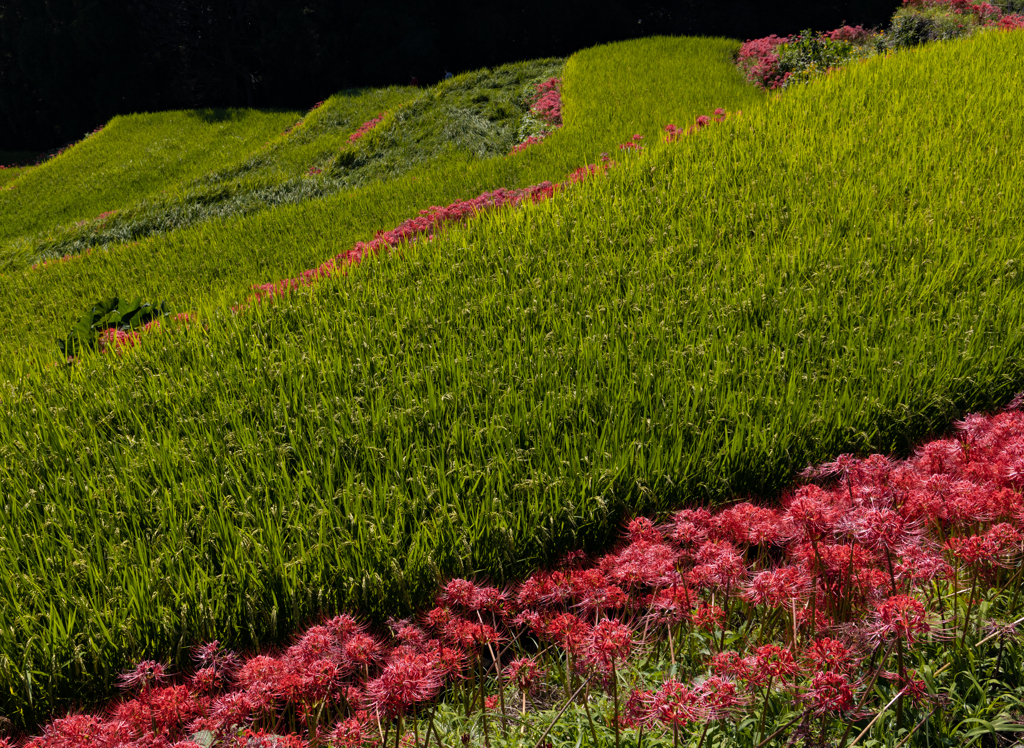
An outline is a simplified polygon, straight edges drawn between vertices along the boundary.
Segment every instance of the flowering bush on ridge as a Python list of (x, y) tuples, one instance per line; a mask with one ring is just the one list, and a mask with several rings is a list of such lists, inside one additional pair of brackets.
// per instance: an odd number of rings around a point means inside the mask
[(737, 57), (737, 64), (751, 83), (768, 90), (780, 89), (818, 74), (828, 72), (852, 59), (892, 49), (898, 49), (936, 40), (952, 38), (968, 34), (979, 28), (995, 28), (1005, 30), (1024, 29), (1024, 16), (1008, 12), (988, 2), (973, 2), (969, 0), (905, 0), (894, 16), (889, 29), (882, 33), (873, 32), (862, 27), (845, 25), (829, 32), (818, 33), (808, 30), (794, 36), (782, 37), (774, 35), (748, 41), (742, 45)]

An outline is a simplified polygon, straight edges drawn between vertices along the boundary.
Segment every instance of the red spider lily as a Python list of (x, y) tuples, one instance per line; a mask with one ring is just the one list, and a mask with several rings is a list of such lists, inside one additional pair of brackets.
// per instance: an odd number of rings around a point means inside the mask
[(665, 133), (665, 138), (666, 142), (675, 142), (679, 140), (685, 132), (682, 129), (673, 124), (668, 124), (662, 129)]
[(144, 690), (167, 679), (169, 675), (164, 664), (149, 659), (141, 662), (133, 669), (119, 676), (119, 685), (126, 690), (135, 689), (140, 689)]
[(847, 515), (843, 523), (860, 543), (867, 548), (889, 552), (897, 551), (905, 545), (913, 544), (922, 531), (920, 526), (907, 520), (899, 513), (891, 509), (881, 508), (860, 508)]
[(918, 545), (901, 548), (899, 560), (893, 569), (898, 583), (922, 584), (937, 579), (950, 577), (952, 570), (940, 554)]
[(825, 671), (814, 674), (810, 688), (802, 697), (812, 711), (817, 715), (832, 714), (843, 714), (851, 712), (855, 707), (852, 685), (844, 673)]
[(776, 48), (780, 45), (788, 42), (790, 37), (779, 37), (775, 35), (748, 41), (741, 46), (738, 56), (737, 61), (741, 69), (745, 71), (747, 80), (765, 89), (775, 89), (781, 87), (789, 77), (791, 73), (784, 73), (778, 69), (779, 58)]
[(349, 137), (349, 142), (355, 142), (359, 140), (372, 130), (384, 119), (388, 112), (382, 112), (374, 118), (364, 123), (351, 135)]
[(496, 629), (489, 625), (472, 621), (459, 617), (453, 617), (445, 626), (442, 633), (449, 641), (453, 642), (466, 649), (472, 649), (482, 645), (494, 645), (500, 643), (503, 637)]
[(713, 517), (709, 511), (704, 509), (684, 510), (675, 513), (671, 527), (671, 538), (678, 544), (685, 547), (690, 546), (698, 546), (704, 543), (709, 537), (709, 532), (713, 522)]
[(619, 145), (619, 150), (626, 151), (639, 151), (643, 150), (643, 146), (638, 142), (644, 137), (639, 134), (634, 134), (629, 141), (627, 141)]
[(672, 586), (664, 589), (657, 590), (652, 597), (650, 605), (651, 616), (655, 621), (664, 622), (679, 623), (686, 619), (692, 604), (691, 592), (685, 584), (673, 584)]
[(633, 728), (650, 726), (656, 722), (658, 717), (654, 710), (656, 695), (653, 691), (647, 690), (633, 689), (623, 707), (621, 721), (624, 726)]
[(897, 684), (901, 689), (905, 696), (909, 697), (916, 705), (920, 705), (928, 701), (929, 697), (927, 685), (923, 680), (914, 678), (915, 673), (909, 669), (905, 676), (897, 680)]
[(55, 720), (45, 727), (43, 735), (32, 739), (27, 743), (26, 748), (114, 748), (123, 744), (131, 739), (129, 726), (123, 723), (103, 720), (95, 716), (78, 714)]
[(342, 673), (337, 663), (327, 659), (323, 659), (308, 663), (302, 663), (300, 667), (284, 676), (280, 683), (280, 689), (287, 701), (298, 703), (318, 703), (337, 693), (340, 685)]
[(659, 544), (663, 542), (663, 536), (650, 519), (642, 517), (638, 517), (631, 520), (627, 527), (627, 534), (630, 542), (635, 542), (641, 540), (653, 543)]
[(342, 648), (333, 632), (325, 626), (313, 626), (305, 632), (297, 643), (288, 648), (285, 655), (285, 659), (303, 666), (324, 659), (336, 662), (340, 662), (344, 656)]
[(853, 653), (843, 642), (831, 638), (823, 637), (813, 641), (806, 651), (806, 656), (816, 671), (822, 671), (846, 673), (850, 671), (856, 663)]
[(124, 331), (113, 328), (107, 328), (100, 333), (97, 340), (98, 344), (98, 348), (101, 353), (105, 353), (109, 351), (119, 351), (125, 348), (132, 348), (139, 340), (139, 331)]
[(708, 631), (722, 628), (724, 624), (725, 614), (724, 610), (717, 606), (702, 602), (688, 614), (691, 622), (695, 627)]
[(499, 695), (486, 696), (484, 702), (486, 710), (496, 710), (499, 706)]
[(747, 679), (752, 685), (761, 686), (771, 681), (782, 683), (788, 683), (802, 671), (800, 665), (790, 649), (773, 644), (768, 644), (757, 648), (749, 667), (749, 675)]
[(814, 485), (805, 485), (797, 489), (795, 496), (788, 502), (783, 520), (792, 527), (798, 536), (811, 540), (819, 540), (833, 533), (845, 510), (845, 506), (840, 505), (829, 493)]
[(443, 683), (436, 659), (428, 655), (413, 654), (388, 661), (379, 677), (366, 683), (367, 698), (373, 710), (379, 714), (395, 717), (405, 714), (411, 706), (433, 699), (440, 691)]
[(468, 659), (467, 654), (461, 649), (446, 647), (436, 640), (430, 640), (424, 650), (431, 650), (437, 665), (444, 678), (449, 679), (456, 679), (461, 677)]
[(780, 608), (789, 607), (792, 601), (803, 599), (807, 595), (810, 588), (810, 581), (807, 576), (806, 570), (790, 566), (772, 570), (768, 570), (760, 573), (752, 578), (745, 592), (746, 598), (756, 605), (765, 605), (772, 608)]
[(349, 637), (343, 646), (343, 652), (344, 660), (353, 666), (364, 671), (379, 662), (383, 657), (383, 645), (375, 637), (362, 633), (355, 633)]
[(714, 675), (704, 680), (698, 687), (698, 694), (702, 704), (707, 710), (706, 719), (711, 720), (720, 719), (733, 711), (743, 703), (738, 694), (734, 682), (720, 676)]
[(452, 611), (446, 607), (435, 607), (423, 615), (422, 620), (427, 627), (436, 631), (441, 631), (454, 615)]
[(699, 693), (685, 686), (673, 678), (665, 682), (653, 698), (652, 712), (660, 722), (675, 729), (685, 727), (704, 718), (706, 714), (706, 708)]
[(258, 655), (248, 660), (241, 668), (236, 675), (236, 682), (256, 698), (272, 700), (277, 698), (279, 681), (287, 672), (286, 665), (280, 660), (268, 656)]
[(216, 640), (195, 648), (193, 652), (193, 659), (204, 667), (208, 667), (221, 671), (227, 671), (232, 672), (237, 669), (240, 660), (237, 654), (231, 651), (223, 649), (218, 641)]
[(183, 725), (206, 711), (209, 705), (207, 700), (193, 693), (186, 685), (149, 688), (136, 698), (118, 705), (114, 710), (114, 719), (127, 725), (137, 734), (173, 734), (178, 732)]
[(529, 657), (521, 657), (514, 660), (507, 665), (505, 669), (506, 678), (515, 683), (518, 689), (525, 694), (529, 693), (531, 689), (538, 679), (543, 676), (544, 672), (536, 661)]
[(874, 616), (874, 621), (871, 632), (875, 637), (884, 640), (893, 639), (904, 640), (912, 646), (917, 635), (929, 631), (930, 627), (925, 620), (925, 608), (921, 602), (907, 595), (895, 595), (877, 605)]
[(442, 592), (437, 599), (438, 605), (445, 605), (449, 607), (460, 607), (468, 609), (472, 607), (477, 588), (473, 582), (463, 579), (453, 579), (447, 583)]
[(188, 726), (189, 732), (197, 732), (207, 730), (217, 733), (233, 725), (246, 726), (253, 715), (265, 711), (265, 705), (245, 691), (234, 691), (223, 695), (212, 701), (207, 715), (192, 721)]
[(329, 745), (333, 748), (359, 748), (369, 736), (365, 733), (362, 722), (355, 718), (349, 718), (340, 722), (328, 733), (327, 740)]
[(780, 514), (772, 509), (753, 505), (748, 502), (744, 502), (720, 513), (713, 519), (711, 534), (713, 538), (725, 540), (739, 546), (778, 544), (782, 539), (782, 528)]
[(863, 42), (871, 36), (871, 32), (859, 25), (854, 26), (845, 25), (826, 34), (831, 41), (842, 41), (854, 43)]
[(226, 684), (226, 677), (216, 668), (211, 666), (202, 668), (196, 671), (189, 681), (191, 687), (201, 693), (210, 693), (222, 689)]
[(560, 94), (561, 82), (560, 78), (551, 78), (535, 86), (538, 97), (531, 106), (531, 110), (544, 120), (551, 126), (560, 127), (562, 123), (561, 102)]
[(605, 618), (596, 625), (590, 633), (590, 640), (586, 646), (591, 659), (602, 668), (614, 667), (615, 662), (621, 662), (627, 658), (632, 650), (634, 634), (633, 630), (616, 620)]
[(601, 560), (600, 568), (609, 579), (628, 589), (638, 587), (656, 586), (663, 583), (670, 583), (678, 579), (675, 570), (679, 555), (675, 549), (664, 543), (656, 543), (645, 540), (635, 540), (618, 554), (610, 554)]
[(752, 672), (752, 661), (742, 657), (736, 651), (723, 651), (712, 656), (709, 662), (710, 671), (718, 676), (744, 681), (749, 680)]
[(511, 155), (521, 152), (530, 146), (537, 144), (543, 141), (545, 136), (541, 135), (537, 136), (532, 135), (527, 137), (524, 141), (514, 146), (510, 152)]
[(396, 639), (403, 645), (415, 649), (420, 650), (424, 648), (429, 640), (427, 632), (407, 619), (397, 620), (389, 620), (389, 625)]
[(543, 632), (565, 650), (574, 653), (581, 652), (585, 647), (588, 639), (591, 635), (591, 628), (586, 622), (571, 614), (561, 614), (546, 622)]

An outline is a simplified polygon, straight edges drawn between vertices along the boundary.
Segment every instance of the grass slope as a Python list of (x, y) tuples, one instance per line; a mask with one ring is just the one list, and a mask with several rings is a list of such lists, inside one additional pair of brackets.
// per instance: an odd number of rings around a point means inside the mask
[[(145, 655), (184, 659), (189, 643), (216, 638), (239, 647), (278, 639), (318, 612), (345, 606), (382, 616), (421, 603), (441, 575), (481, 573), (501, 582), (570, 547), (610, 539), (623, 515), (779, 488), (801, 466), (847, 450), (898, 450), (963, 409), (987, 406), (1024, 385), (1024, 281), (1017, 270), (1023, 241), (1014, 208), (1024, 198), (1017, 152), (1024, 137), (1024, 80), (1013, 63), (1024, 50), (1024, 35), (993, 33), (860, 63), (772, 101), (770, 106), (643, 155), (604, 178), (519, 211), (493, 214), (242, 316), (214, 314), (208, 332), (160, 333), (129, 355), (96, 357), (66, 371), (21, 367), (3, 389), (0, 427), (0, 480), (8, 513), (1, 541), (0, 653), (3, 708), (14, 720), (32, 720), (68, 700), (101, 696), (120, 667)], [(295, 263), (299, 238), (328, 231), (337, 202), (325, 201), (220, 226), (204, 240), (180, 238), (179, 267), (202, 251), (226, 269), (253, 246), (288, 245), (264, 272)], [(578, 99), (608, 93), (579, 85), (577, 75), (610, 82), (622, 78), (615, 45), (578, 55), (567, 65), (565, 91)], [(113, 251), (69, 265), (101, 276), (140, 266)], [(659, 66), (649, 46), (631, 47), (674, 91), (687, 64)], [(573, 143), (571, 125), (542, 146), (585, 156), (604, 134)], [(698, 112), (717, 97), (705, 67)], [(534, 169), (559, 161), (538, 147)], [(693, 117), (681, 109), (648, 127)]]
[(101, 213), (125, 207), (132, 202), (174, 186), (178, 181), (192, 178), (234, 162), (295, 121), (298, 115), (294, 112), (263, 112), (251, 110), (195, 110), (152, 114), (138, 114), (115, 117), (104, 129), (65, 152), (24, 174), (14, 189), (0, 193), (0, 213), (5, 217), (0, 230), (0, 241), (9, 240), (70, 222), (94, 218)]
[[(0, 247), (3, 268), (7, 270), (23, 268), (35, 261), (79, 254), (89, 248), (134, 241), (217, 218), (237, 216), (319, 198), (374, 181), (393, 178), (414, 168), (455, 155), (483, 158), (507, 154), (531, 127), (530, 108), (538, 82), (560, 74), (564, 60), (546, 59), (516, 63), (460, 75), (431, 89), (404, 87), (345, 91), (330, 98), (287, 131), (235, 163), (179, 185), (177, 189), (140, 202), (106, 220), (67, 225), (14, 244), (9, 252)], [(348, 138), (363, 124), (384, 112), (391, 113), (377, 129), (353, 144)]]
[[(8, 336), (0, 340), (0, 375), (24, 359), (53, 360), (56, 353), (55, 337), (64, 337), (75, 320), (99, 298), (112, 295), (169, 301), (179, 309), (238, 302), (252, 285), (291, 276), (404, 221), (428, 205), (443, 205), (500, 187), (518, 187), (558, 179), (638, 132), (655, 140), (666, 122), (688, 122), (720, 105), (735, 110), (757, 105), (765, 95), (746, 84), (731, 62), (739, 44), (730, 40), (659, 38), (599, 47), (573, 55), (565, 64), (563, 94), (566, 125), (543, 142), (511, 157), (481, 159), (474, 153), (444, 147), (436, 140), (438, 155), (397, 178), (371, 180), (365, 185), (325, 198), (205, 223), (116, 247), (36, 271), (23, 270), (0, 275), (0, 312), (8, 321)], [(447, 87), (460, 86), (460, 75), (430, 95), (448, 97)], [(397, 143), (401, 155), (413, 158), (420, 152), (407, 144)], [(379, 136), (386, 144), (400, 138), (385, 127)], [(394, 161), (386, 147), (379, 162)], [(632, 66), (630, 75), (622, 75), (623, 64)]]

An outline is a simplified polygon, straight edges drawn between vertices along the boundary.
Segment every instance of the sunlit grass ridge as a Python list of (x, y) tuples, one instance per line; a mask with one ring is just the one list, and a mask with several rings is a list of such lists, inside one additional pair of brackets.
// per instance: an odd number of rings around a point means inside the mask
[(34, 715), (67, 698), (69, 683), (91, 676), (79, 700), (101, 694), (120, 667), (144, 654), (183, 659), (190, 643), (216, 638), (238, 647), (275, 640), (315, 613), (344, 606), (380, 617), (421, 604), (445, 575), (483, 575), (501, 583), (574, 546), (610, 540), (624, 516), (752, 492), (771, 495), (803, 466), (848, 450), (899, 450), (959, 412), (1002, 401), (1024, 384), (1024, 290), (1017, 266), (1024, 241), (1015, 211), (1023, 198), (1018, 153), (1024, 134), (1021, 34), (995, 33), (860, 63), (675, 144), (651, 149), (603, 177), (521, 210), (494, 213), (243, 315), (209, 314), (209, 332), (157, 333), (124, 357), (95, 357), (65, 371), (23, 367), (1, 393), (0, 474), (7, 514), (0, 549), (4, 569), (0, 623), (0, 674), (5, 712)]
[[(133, 244), (121, 244), (47, 268), (41, 273), (26, 271), (0, 274), (0, 314), (7, 320), (7, 335), (0, 339), (0, 377), (27, 358), (49, 360), (56, 354), (55, 338), (66, 336), (69, 326), (97, 299), (114, 294), (166, 300), (179, 309), (237, 303), (253, 285), (290, 277), (417, 215), (422, 208), (468, 199), (495, 188), (520, 188), (547, 180), (556, 181), (638, 132), (654, 140), (667, 120), (690, 121), (716, 106), (744, 110), (763, 100), (764, 93), (748, 85), (731, 61), (740, 43), (727, 39), (682, 38), (642, 40), (584, 50), (571, 57), (564, 72), (563, 107), (570, 119), (564, 128), (515, 156), (481, 159), (466, 153), (453, 152), (418, 165), (412, 171), (396, 178), (376, 180), (325, 198), (260, 210), (256, 214), (205, 221)], [(272, 147), (268, 158), (308, 154), (304, 129), (286, 137), (287, 143)], [(634, 50), (631, 76), (613, 74), (622, 66), (622, 48)], [(636, 77), (646, 79), (642, 92), (651, 98), (625, 105), (637, 92)], [(310, 116), (310, 129), (317, 129), (316, 113), (330, 108), (330, 101)], [(462, 75), (444, 85), (453, 88)]]

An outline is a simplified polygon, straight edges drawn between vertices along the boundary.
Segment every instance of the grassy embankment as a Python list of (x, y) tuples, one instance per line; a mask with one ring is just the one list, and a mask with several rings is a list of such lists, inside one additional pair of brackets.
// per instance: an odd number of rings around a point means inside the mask
[[(1020, 34), (989, 34), (860, 63), (679, 143), (652, 149), (614, 172), (542, 204), (492, 215), (235, 318), (207, 307), (263, 277), (236, 261), (260, 253), (272, 278), (309, 266), (365, 233), (368, 213), (391, 197), (390, 225), (421, 207), (492, 186), (465, 164), (443, 166), (415, 183), (410, 176), (319, 202), (207, 225), (64, 264), (34, 280), (40, 300), (65, 293), (74, 272), (92, 297), (119, 273), (124, 294), (167, 297), (170, 285), (207, 310), (210, 333), (156, 334), (132, 354), (89, 359), (65, 372), (15, 363), (3, 395), (2, 478), (10, 513), (2, 545), (5, 710), (16, 719), (46, 714), (88, 676), (78, 700), (101, 695), (121, 667), (145, 654), (181, 659), (194, 641), (216, 638), (240, 647), (281, 638), (315, 612), (347, 607), (382, 616), (422, 602), (441, 575), (483, 573), (498, 581), (519, 575), (570, 546), (608, 540), (623, 515), (779, 489), (798, 467), (850, 449), (898, 450), (959, 412), (1000, 401), (1024, 383), (1021, 332), (1020, 228), (1013, 209), (1021, 200), (1019, 163), (1010, 157), (1022, 139)], [(639, 108), (623, 129), (652, 135), (667, 121), (685, 122), (719, 104), (735, 110), (727, 44), (657, 39), (591, 50), (571, 58), (565, 72), (566, 127), (532, 152), (487, 164), (523, 179), (625, 133), (601, 127), (623, 79), (641, 96), (676, 91), (676, 108)], [(706, 60), (684, 54), (696, 48), (719, 56), (721, 76), (709, 76)], [(609, 104), (588, 109), (575, 102), (603, 95)], [(633, 59), (636, 77), (623, 76), (624, 55)], [(223, 274), (190, 273), (185, 261)]]
[[(663, 39), (649, 41), (644, 49), (626, 44), (584, 51), (570, 58), (564, 73), (565, 125), (543, 142), (511, 157), (481, 159), (478, 152), (446, 146), (446, 138), (426, 133), (450, 125), (448, 97), (461, 109), (465, 99), (485, 95), (489, 79), (471, 73), (448, 81), (429, 94), (439, 105), (429, 108), (413, 101), (411, 113), (398, 109), (391, 123), (385, 122), (363, 140), (370, 141), (359, 152), (377, 153), (357, 170), (366, 173), (365, 184), (323, 199), (286, 205), (252, 214), (196, 223), (184, 229), (120, 245), (36, 272), (27, 269), (0, 274), (0, 312), (8, 317), (8, 336), (0, 342), (0, 373), (24, 359), (52, 360), (57, 349), (54, 343), (89, 306), (106, 295), (168, 301), (180, 309), (210, 305), (221, 306), (238, 301), (252, 285), (294, 275), (383, 230), (390, 229), (429, 205), (443, 205), (501, 187), (520, 187), (561, 177), (638, 132), (652, 140), (666, 121), (689, 119), (720, 106), (746, 110), (765, 96), (747, 85), (730, 63), (737, 45), (725, 40)], [(399, 177), (390, 177), (396, 154), (415, 162), (415, 168)], [(500, 136), (511, 146), (515, 138), (499, 131)], [(242, 196), (259, 194), (240, 188)]]
[(295, 121), (296, 112), (261, 112), (250, 110), (197, 110), (151, 114), (138, 114), (116, 117), (103, 129), (56, 157), (27, 171), (13, 183), (13, 188), (0, 193), (0, 213), (5, 217), (0, 229), (0, 241), (9, 243), (13, 240), (64, 224), (93, 219), (103, 213), (124, 208), (132, 202), (170, 188), (180, 181), (190, 179), (234, 162)]

